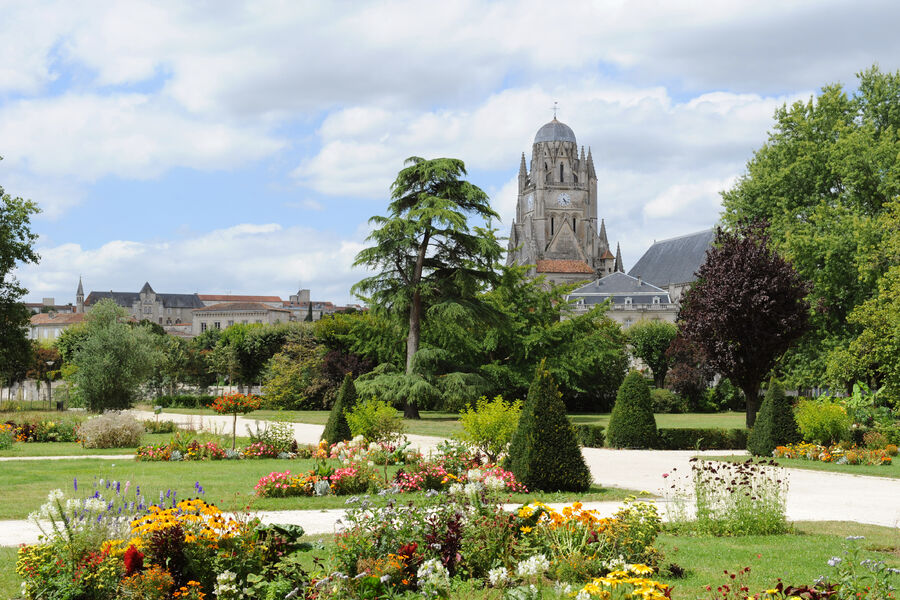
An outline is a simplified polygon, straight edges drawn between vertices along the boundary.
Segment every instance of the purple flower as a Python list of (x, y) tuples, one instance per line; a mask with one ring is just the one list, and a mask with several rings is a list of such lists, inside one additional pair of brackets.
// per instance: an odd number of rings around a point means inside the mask
[(77, 491), (78, 489), (77, 477), (75, 478), (73, 478), (73, 480), (74, 490)]

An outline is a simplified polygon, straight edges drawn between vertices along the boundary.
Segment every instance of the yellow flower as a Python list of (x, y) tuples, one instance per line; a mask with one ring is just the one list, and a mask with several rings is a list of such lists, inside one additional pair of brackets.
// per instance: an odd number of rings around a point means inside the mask
[(520, 528), (520, 531), (524, 534), (526, 534), (532, 531), (532, 527), (531, 527), (524, 526)]

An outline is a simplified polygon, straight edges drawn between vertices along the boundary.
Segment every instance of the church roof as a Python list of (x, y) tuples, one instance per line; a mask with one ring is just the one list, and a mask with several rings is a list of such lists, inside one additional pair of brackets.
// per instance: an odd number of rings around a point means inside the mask
[(248, 311), (262, 311), (266, 312), (270, 311), (289, 312), (287, 309), (277, 308), (258, 302), (226, 302), (212, 305), (197, 309), (193, 312), (225, 312)]
[(577, 260), (538, 260), (536, 263), (536, 271), (539, 273), (575, 273), (594, 274), (594, 270), (585, 262)]
[(582, 300), (586, 304), (595, 304), (604, 302), (607, 298), (612, 298), (614, 304), (624, 304), (626, 298), (631, 298), (632, 304), (652, 304), (655, 297), (658, 303), (669, 304), (670, 300), (668, 292), (639, 278), (620, 272), (615, 272), (578, 288), (574, 290), (567, 296), (567, 300)]
[(541, 127), (536, 134), (534, 139), (534, 143), (544, 142), (561, 141), (576, 143), (575, 135), (572, 129), (567, 125), (559, 121), (554, 116), (554, 119)]
[(656, 242), (652, 245), (630, 270), (629, 275), (639, 277), (660, 287), (691, 282), (696, 279), (695, 274), (705, 261), (706, 251), (710, 248), (715, 237), (715, 230), (709, 229), (703, 231)]
[[(113, 292), (115, 291), (103, 292), (91, 291), (85, 300), (85, 306), (91, 306), (103, 299), (112, 299), (119, 305), (126, 308), (130, 308), (136, 303), (140, 302), (140, 294), (135, 292)], [(196, 294), (173, 294), (164, 293), (155, 295), (161, 303), (164, 308), (201, 308), (203, 304)]]

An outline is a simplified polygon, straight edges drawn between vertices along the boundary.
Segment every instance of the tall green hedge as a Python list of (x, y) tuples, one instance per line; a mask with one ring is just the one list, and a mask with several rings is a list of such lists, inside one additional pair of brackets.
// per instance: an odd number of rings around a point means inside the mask
[(505, 465), (529, 490), (558, 491), (587, 491), (592, 481), (592, 477), (583, 457), (572, 425), (568, 419), (560, 393), (551, 375), (542, 362), (537, 370), (520, 417), (518, 427), (512, 438)]
[(791, 404), (785, 393), (781, 384), (772, 379), (770, 383), (761, 407), (757, 415), (755, 423), (749, 434), (747, 447), (751, 454), (758, 456), (771, 456), (776, 446), (800, 441), (801, 437)]
[(619, 389), (607, 429), (607, 446), (621, 448), (651, 448), (656, 441), (657, 431), (655, 419), (652, 409), (651, 393), (648, 384), (640, 373), (632, 371), (625, 379)]
[(354, 405), (356, 401), (357, 395), (351, 374), (347, 373), (343, 381), (335, 402), (332, 408), (327, 422), (321, 438), (331, 444), (346, 440), (350, 440), (352, 437), (351, 431), (345, 415), (345, 411), (350, 410)]

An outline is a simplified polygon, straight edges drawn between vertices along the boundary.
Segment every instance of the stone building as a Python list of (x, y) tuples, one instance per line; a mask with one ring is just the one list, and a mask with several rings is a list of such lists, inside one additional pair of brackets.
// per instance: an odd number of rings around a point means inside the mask
[(192, 310), (205, 306), (197, 294), (182, 294), (156, 293), (147, 281), (139, 292), (104, 292), (92, 291), (85, 299), (81, 278), (76, 294), (76, 311), (82, 313), (89, 311), (92, 306), (103, 299), (111, 299), (128, 311), (131, 317), (138, 321), (146, 319), (163, 326), (190, 323), (193, 318)]
[(607, 315), (620, 324), (626, 329), (640, 320), (675, 322), (678, 308), (672, 301), (668, 292), (637, 277), (620, 272), (615, 272), (576, 289), (565, 297), (571, 303), (575, 314), (583, 313), (609, 300), (610, 306)]
[(195, 309), (193, 311), (192, 333), (196, 336), (210, 328), (221, 329), (238, 324), (276, 324), (289, 322), (291, 315), (291, 311), (281, 308), (276, 308), (261, 302), (226, 302)]
[(535, 135), (530, 165), (526, 166), (526, 156), (522, 154), (518, 177), (518, 197), (515, 217), (509, 237), (507, 264), (532, 265), (530, 275), (542, 274), (552, 283), (560, 284), (599, 278), (621, 270), (621, 253), (617, 250), (617, 255), (611, 254), (604, 221), (598, 218), (597, 178), (590, 149), (578, 148), (575, 135), (571, 128), (555, 118), (541, 127)]
[(62, 312), (37, 313), (31, 317), (29, 327), (29, 338), (34, 340), (45, 341), (53, 341), (67, 328), (83, 322), (85, 317), (84, 313)]

